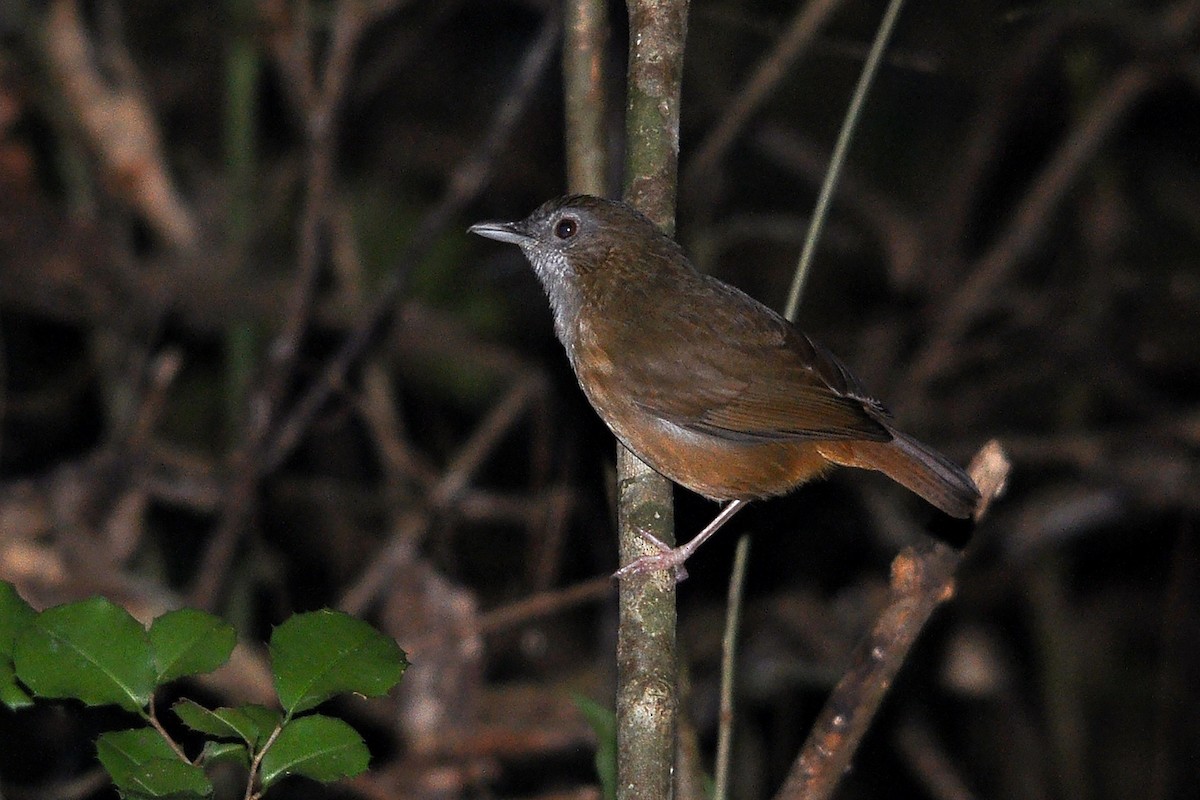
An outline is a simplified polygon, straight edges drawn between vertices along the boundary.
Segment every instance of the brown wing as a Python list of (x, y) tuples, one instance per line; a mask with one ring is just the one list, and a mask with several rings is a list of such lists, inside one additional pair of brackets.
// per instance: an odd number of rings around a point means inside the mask
[(888, 441), (892, 436), (876, 418), (884, 413), (875, 401), (869, 400), (853, 376), (833, 355), (814, 343), (777, 314), (735, 288), (708, 278), (688, 298), (680, 298), (675, 325), (666, 326), (647, 319), (623, 333), (656, 343), (651, 347), (622, 347), (611, 353), (623, 390), (648, 412), (687, 429), (732, 440), (755, 441), (788, 439)]

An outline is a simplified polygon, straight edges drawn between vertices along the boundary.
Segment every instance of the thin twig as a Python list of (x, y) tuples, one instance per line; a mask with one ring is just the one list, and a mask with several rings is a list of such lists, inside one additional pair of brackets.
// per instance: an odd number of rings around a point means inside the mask
[(300, 220), (298, 270), (285, 306), (283, 324), (268, 349), (263, 380), (251, 396), (243, 443), (234, 455), (229, 500), (201, 562), (191, 593), (191, 601), (200, 608), (213, 607), (252, 510), (254, 489), (260, 476), (268, 472), (264, 451), (300, 351), (301, 340), (309, 324), (322, 258), (321, 238), (334, 178), (333, 154), (336, 148), (336, 111), (343, 98), (352, 65), (352, 57), (369, 21), (356, 0), (342, 0), (337, 7), (328, 59), (312, 107), (304, 109), (308, 136), (305, 207)]
[(254, 791), (254, 786), (260, 782), (260, 769), (266, 753), (273, 745), (283, 729), (284, 724), (280, 723), (273, 730), (261, 748), (255, 754), (250, 766), (246, 789), (244, 796), (245, 800), (252, 800), (260, 796), (261, 792)]
[(1030, 31), (996, 68), (988, 71), (976, 112), (966, 127), (966, 139), (953, 158), (954, 169), (950, 171), (927, 217), (929, 227), (925, 237), (930, 240), (931, 259), (929, 276), (932, 290), (949, 283), (955, 266), (962, 263), (962, 249), (969, 234), (971, 217), (976, 211), (976, 195), (987, 186), (986, 173), (997, 164), (997, 155), (1006, 140), (1007, 127), (1018, 114), (1018, 109), (1029, 101), (1029, 84), (1037, 79), (1039, 67), (1049, 60), (1060, 56), (1062, 39), (1077, 20), (1071, 14), (1054, 14), (1046, 17), (1042, 24)]
[(479, 615), (479, 630), (482, 636), (510, 629), (558, 613), (575, 606), (608, 598), (612, 595), (614, 588), (611, 575), (605, 574), (560, 590), (543, 592)]
[(368, 562), (368, 568), (344, 594), (337, 607), (350, 614), (360, 614), (368, 608), (399, 566), (409, 560), (437, 514), (455, 503), (485, 459), (528, 406), (537, 389), (538, 382), (534, 379), (525, 379), (517, 382), (479, 425), (448, 466), (440, 479), (428, 493), (428, 509), (403, 515), (395, 531), (385, 544)]
[(178, 757), (182, 762), (189, 764), (193, 764), (182, 748), (171, 736), (163, 726), (157, 716), (154, 698), (152, 694), (144, 718)]
[(475, 153), (456, 167), (440, 202), (424, 215), (397, 261), (397, 265), (387, 280), (377, 291), (378, 299), (363, 315), (364, 321), (350, 334), (322, 372), (284, 418), (263, 457), (263, 467), (268, 471), (278, 466), (292, 451), (329, 397), (340, 388), (349, 369), (390, 322), (411, 268), (423, 258), (438, 240), (438, 235), (478, 193), (490, 177), (495, 161), (531, 99), (557, 42), (560, 21), (555, 13), (548, 13), (538, 36), (531, 44), (515, 75), (512, 88), (498, 105), (487, 134)]
[(977, 800), (943, 750), (936, 742), (927, 722), (916, 717), (905, 720), (896, 737), (897, 745), (925, 786), (930, 796), (938, 800)]
[(1008, 279), (1012, 271), (1043, 239), (1055, 218), (1055, 210), (1067, 192), (1133, 106), (1155, 83), (1155, 71), (1141, 63), (1125, 68), (1101, 91), (1078, 125), (1064, 141), (1039, 175), (1002, 236), (986, 255), (979, 260), (964, 283), (942, 303), (942, 316), (916, 356), (903, 383), (916, 392), (928, 384), (947, 365), (947, 356), (979, 316), (989, 310), (1000, 286)]
[(685, 185), (692, 188), (710, 174), (753, 114), (769, 96), (786, 74), (791, 65), (812, 45), (818, 34), (841, 4), (841, 0), (812, 0), (798, 5), (794, 16), (773, 50), (758, 65), (750, 79), (738, 90), (734, 100), (717, 125), (701, 143), (688, 166)]
[[(839, 206), (850, 210), (873, 230), (887, 257), (889, 275), (893, 283), (902, 287), (911, 285), (923, 264), (923, 244), (917, 224), (911, 213), (893, 197), (878, 189), (862, 176), (855, 176), (843, 170), (837, 189)], [(792, 130), (779, 125), (765, 124), (758, 129), (751, 140), (755, 149), (785, 169), (817, 184), (824, 180), (828, 169), (829, 153)]]
[[(391, 319), (409, 267), (423, 258), (437, 239), (437, 235), (469, 199), (475, 196), (490, 174), (492, 162), (515, 125), (549, 59), (558, 31), (558, 16), (551, 12), (518, 72), (517, 84), (501, 104), (481, 148), (455, 170), (443, 200), (424, 216), (399, 259), (400, 267), (393, 271), (362, 325), (354, 330), (325, 369), (285, 417), (272, 409), (273, 399), (282, 397), (280, 378), (285, 377), (297, 351), (303, 316), (295, 312), (308, 307), (312, 281), (299, 280), (287, 323), (272, 348), (275, 380), (264, 381), (264, 386), (281, 388), (257, 393), (252, 403), (247, 444), (235, 454), (232, 485), (224, 515), (206, 553), (191, 596), (194, 604), (204, 608), (213, 602), (251, 510), (252, 493), (258, 476), (272, 472), (290, 454), (329, 396), (340, 386), (348, 370)], [(336, 52), (330, 54), (328, 73), (321, 83), (323, 99), (317, 103), (318, 119), (310, 121), (314, 141), (329, 143), (331, 120), (345, 87), (355, 42), (365, 29), (365, 21), (346, 10), (335, 32)], [(301, 249), (305, 264), (316, 264), (318, 236), (328, 189), (328, 174), (323, 170), (309, 181), (312, 204), (306, 207)], [(312, 271), (302, 267), (301, 274), (311, 277)]]

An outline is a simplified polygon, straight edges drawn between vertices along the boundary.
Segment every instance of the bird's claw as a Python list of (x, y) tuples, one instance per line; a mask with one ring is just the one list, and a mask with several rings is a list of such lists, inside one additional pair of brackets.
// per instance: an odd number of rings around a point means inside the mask
[(685, 548), (672, 548), (654, 536), (639, 528), (634, 528), (638, 535), (659, 551), (656, 553), (648, 554), (635, 559), (614, 573), (612, 577), (619, 580), (637, 574), (643, 574), (660, 570), (673, 570), (676, 583), (686, 580), (688, 574), (684, 564), (691, 552), (685, 552)]

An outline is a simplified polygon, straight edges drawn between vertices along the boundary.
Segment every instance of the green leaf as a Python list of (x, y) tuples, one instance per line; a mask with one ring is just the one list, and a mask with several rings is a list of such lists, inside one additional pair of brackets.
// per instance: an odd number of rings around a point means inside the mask
[(11, 710), (16, 710), (27, 707), (33, 704), (33, 700), (16, 679), (14, 668), (10, 661), (0, 659), (0, 701)]
[(269, 736), (283, 721), (283, 714), (279, 710), (256, 704), (245, 704), (235, 709), (250, 719), (258, 733), (258, 737), (254, 744), (260, 746)]
[(616, 718), (614, 711), (580, 694), (574, 694), (573, 700), (597, 736), (597, 751), (595, 757), (595, 766), (601, 786), (602, 796), (607, 800), (611, 800), (616, 797), (617, 777), (617, 751)]
[(184, 676), (210, 672), (225, 663), (229, 658), (236, 643), (236, 632), (232, 626), (215, 616), (193, 609), (180, 609), (164, 614), (154, 620), (148, 632), (157, 670), (157, 682), (162, 683)]
[(54, 607), (40, 613), (18, 633), (14, 648), (14, 664), (17, 677), (37, 695), (59, 698), (77, 698), (90, 705), (116, 704), (130, 711), (138, 711), (148, 704), (154, 685), (154, 667), (146, 631), (127, 611), (102, 598), (92, 599)]
[(214, 789), (202, 769), (181, 759), (158, 733), (149, 727), (129, 730), (103, 733), (97, 740), (97, 753), (100, 761), (123, 796), (129, 798), (168, 798), (174, 799), (209, 797)]
[(18, 632), (26, 626), (34, 617), (36, 613), (17, 593), (14, 587), (8, 582), (0, 581), (0, 656), (11, 658), (15, 639)]
[(261, 781), (264, 789), (286, 775), (302, 775), (318, 781), (328, 783), (344, 777), (352, 777), (366, 771), (369, 760), (369, 752), (364, 742), (354, 729), (342, 720), (317, 714), (292, 720), (286, 724), (264, 756), (261, 765)]
[(264, 742), (282, 718), (279, 712), (260, 706), (244, 706), (240, 708), (221, 708), (210, 710), (188, 699), (182, 699), (173, 706), (173, 710), (187, 726), (199, 732), (219, 738), (239, 738), (251, 746), (256, 746)]
[(246, 745), (238, 742), (219, 742), (210, 740), (206, 742), (199, 759), (200, 764), (229, 763), (235, 763), (247, 769), (250, 765), (250, 754)]
[(247, 736), (243, 734), (243, 729), (252, 728), (248, 720), (241, 720), (242, 725), (238, 725), (236, 719), (239, 715), (231, 709), (210, 710), (189, 699), (183, 699), (172, 705), (172, 710), (192, 730), (219, 738), (245, 739), (247, 743), (253, 743), (253, 734)]
[(272, 633), (270, 648), (277, 692), (283, 707), (289, 716), (312, 708), (335, 694), (349, 692), (370, 696), (382, 695), (398, 682), (408, 664), (404, 654), (393, 639), (380, 633), (366, 623), (343, 613), (327, 610), (294, 615)]
[(8, 582), (0, 581), (0, 701), (12, 711), (32, 705), (33, 700), (17, 680), (12, 658), (16, 635), (35, 617), (36, 613), (17, 593), (14, 587)]

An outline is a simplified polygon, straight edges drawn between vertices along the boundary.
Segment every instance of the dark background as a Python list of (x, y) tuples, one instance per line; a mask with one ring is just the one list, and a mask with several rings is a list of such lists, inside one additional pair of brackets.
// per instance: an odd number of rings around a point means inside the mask
[[(186, 602), (227, 616), (254, 643), (290, 612), (340, 605), (393, 633), (414, 661), (398, 698), (337, 708), (370, 734), (372, 774), (333, 791), (290, 783), (279, 796), (592, 797), (592, 738), (571, 693), (611, 705), (615, 607), (611, 585), (594, 581), (574, 600), (546, 594), (613, 571), (612, 440), (576, 389), (536, 282), (517, 251), (464, 233), (478, 219), (516, 219), (565, 189), (561, 55), (555, 44), (524, 89), (516, 76), (547, 25), (548, 3), (485, 0), (337, 3), (108, 1), (4, 4), (0, 20), (0, 573), (38, 608), (103, 592), (144, 619)], [(987, 439), (999, 438), (1015, 463), (1009, 488), (975, 536), (954, 597), (921, 639), (839, 794), (847, 798), (1192, 798), (1200, 775), (1200, 544), (1196, 532), (1200, 439), (1200, 3), (944, 3), (910, 0), (874, 88), (801, 306), (801, 327), (843, 357), (908, 430), (964, 464)], [(689, 672), (688, 713), (705, 754), (712, 753), (720, 621), (733, 544), (742, 532), (753, 536), (741, 658), (734, 797), (768, 797), (779, 785), (827, 691), (883, 601), (890, 560), (928, 521), (921, 504), (872, 474), (840, 472), (787, 498), (753, 505), (694, 558), (680, 593), (680, 639)], [(678, 236), (698, 265), (779, 308), (786, 294), (818, 183), (883, 6), (847, 0), (712, 162), (695, 159), (799, 8), (794, 2), (696, 0), (691, 9), (683, 93)], [(0, 711), (0, 790), (6, 798), (104, 796), (89, 742), (113, 717), (49, 702), (27, 712)], [(220, 704), (264, 700), (260, 651), (182, 693)], [(620, 164), (624, 10), (612, 4), (610, 163)], [(680, 491), (677, 527), (684, 538), (704, 525), (716, 507)], [(327, 370), (347, 340), (364, 344), (346, 372)], [(496, 116), (505, 102), (519, 109), (509, 129)], [(511, 606), (530, 597), (547, 601), (541, 612)]]

